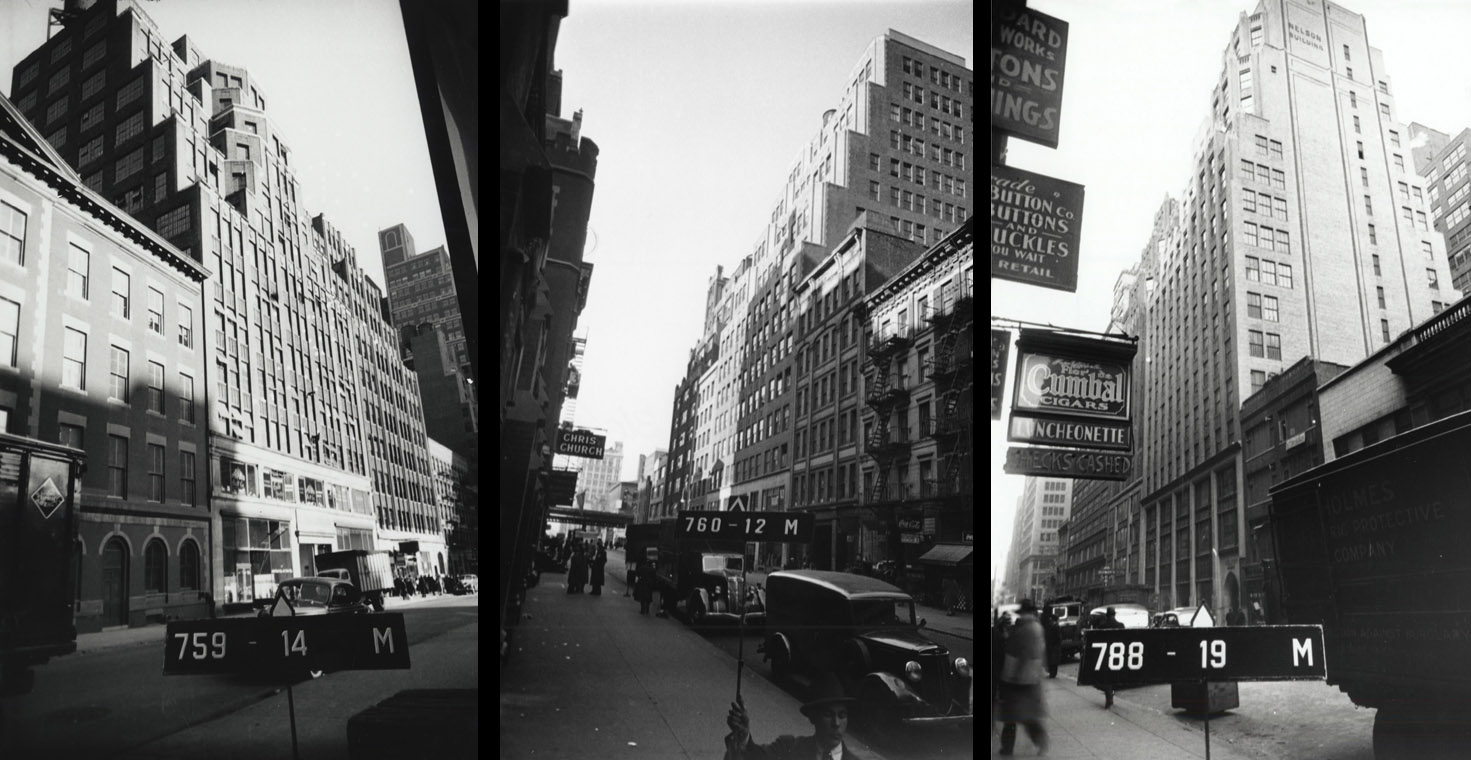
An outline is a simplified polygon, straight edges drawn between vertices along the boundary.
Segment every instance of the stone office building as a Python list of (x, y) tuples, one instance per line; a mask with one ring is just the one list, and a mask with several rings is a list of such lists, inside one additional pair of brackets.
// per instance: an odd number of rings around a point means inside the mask
[(79, 487), (75, 625), (83, 633), (109, 626), (137, 625), (166, 616), (201, 617), (209, 611), (204, 596), (212, 587), (212, 513), (206, 496), (206, 425), (202, 401), (207, 380), (205, 344), (199, 332), (202, 285), (208, 273), (199, 263), (90, 189), (8, 100), (0, 97), (0, 432), (65, 444), (89, 454)]

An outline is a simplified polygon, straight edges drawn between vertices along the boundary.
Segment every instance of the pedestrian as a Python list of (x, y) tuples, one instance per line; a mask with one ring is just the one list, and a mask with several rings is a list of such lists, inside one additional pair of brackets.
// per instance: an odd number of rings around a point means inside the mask
[(587, 582), (588, 569), (586, 556), (580, 549), (572, 551), (570, 562), (570, 567), (568, 575), (568, 594), (581, 594)]
[(1002, 730), (999, 755), (1012, 756), (1016, 737), (1016, 723), (1022, 723), (1040, 755), (1046, 753), (1048, 741), (1042, 723), (1045, 713), (1042, 682), (1043, 661), (1045, 654), (1044, 634), (1037, 618), (1036, 602), (1026, 599), (1021, 602), (1016, 622), (1005, 643), (1005, 653), (1000, 685)]
[(996, 707), (999, 703), (999, 691), (1000, 677), (1004, 664), (1004, 646), (1010, 627), (1010, 617), (995, 610), (993, 616), (993, 621), (991, 631), (991, 696), (993, 727), (996, 713)]
[(401, 600), (406, 598), (403, 578), (399, 576), (394, 576), (394, 589), (395, 593)]
[(427, 576), (420, 576), (417, 581), (417, 590), (420, 595), (427, 597), (429, 589), (428, 590)]
[(607, 554), (605, 549), (601, 546), (599, 546), (590, 564), (590, 582), (592, 587), (591, 595), (601, 595), (601, 589), (604, 583), (604, 567), (607, 562)]
[[(1105, 616), (1093, 626), (1099, 629), (1120, 629), (1125, 628), (1125, 624), (1117, 619), (1115, 607), (1108, 607)], [(1114, 700), (1114, 693), (1112, 688), (1103, 688), (1105, 696), (1105, 709), (1111, 708)]]
[(1246, 616), (1244, 612), (1238, 608), (1233, 607), (1226, 615), (1226, 626), (1243, 626), (1247, 624)]
[(1040, 620), (1043, 627), (1045, 647), (1046, 651), (1045, 662), (1049, 678), (1055, 679), (1061, 660), (1061, 645), (1060, 626), (1058, 620), (1051, 614), (1050, 610), (1043, 610)]
[(746, 712), (742, 698), (738, 696), (727, 716), (727, 724), (731, 731), (725, 738), (726, 747), (725, 760), (801, 760), (837, 758), (844, 760), (861, 760), (860, 756), (845, 744), (843, 736), (848, 724), (848, 709), (858, 701), (845, 695), (837, 677), (832, 674), (824, 674), (817, 682), (815, 697), (801, 706), (800, 711), (813, 724), (814, 733), (809, 738), (783, 734), (768, 745), (758, 745), (750, 737), (750, 719)]
[(652, 564), (648, 560), (640, 561), (635, 570), (634, 597), (640, 604), (640, 613), (647, 616), (652, 598), (653, 578), (654, 574)]
[(959, 603), (960, 591), (959, 585), (954, 578), (947, 577), (943, 581), (943, 598), (947, 616), (953, 616)]

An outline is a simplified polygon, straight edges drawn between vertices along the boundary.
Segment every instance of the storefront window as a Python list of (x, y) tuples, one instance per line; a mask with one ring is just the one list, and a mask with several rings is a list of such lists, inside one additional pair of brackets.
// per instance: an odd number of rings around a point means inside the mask
[(224, 493), (235, 495), (245, 495), (254, 496), (258, 495), (257, 474), (257, 467), (234, 459), (222, 457), (220, 487)]
[(266, 468), (263, 472), (263, 481), (264, 495), (268, 498), (291, 502), (296, 502), (295, 476), (282, 471)]
[(291, 526), (290, 522), (231, 517), (222, 518), (222, 540), (224, 569), (223, 602), (227, 604), (247, 603), (271, 598), (279, 581), (293, 576)]
[(300, 502), (320, 505), (324, 504), (323, 487), (322, 481), (310, 478), (303, 477), (299, 478), (300, 490)]

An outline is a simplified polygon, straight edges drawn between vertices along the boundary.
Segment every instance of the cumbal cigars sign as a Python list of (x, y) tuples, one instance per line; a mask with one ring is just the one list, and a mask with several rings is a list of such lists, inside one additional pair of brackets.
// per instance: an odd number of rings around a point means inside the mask
[(1069, 415), (1127, 420), (1129, 412), (1129, 366), (1127, 362), (1113, 362), (1094, 359), (1080, 360), (1056, 354), (1040, 352), (1031, 353), (1023, 351), (1019, 353), (1017, 380), (1013, 404), (1015, 410), (1045, 411), (1063, 413)]
[(991, 170), (991, 276), (1076, 293), (1081, 220), (1084, 195), (1084, 186), (1011, 167), (992, 165)]

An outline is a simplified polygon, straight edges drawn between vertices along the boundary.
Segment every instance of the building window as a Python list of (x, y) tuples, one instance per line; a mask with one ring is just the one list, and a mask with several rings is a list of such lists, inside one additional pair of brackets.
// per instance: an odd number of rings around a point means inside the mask
[(148, 291), (147, 313), (148, 319), (148, 328), (157, 334), (162, 335), (164, 331), (163, 324), (164, 297), (162, 292), (150, 287)]
[(1248, 281), (1260, 281), (1259, 263), (1261, 261), (1256, 257), (1246, 256), (1246, 263), (1245, 276)]
[(1361, 167), (1360, 171), (1361, 177), (1361, 182), (1362, 186), (1367, 187), (1369, 186), (1369, 178), (1367, 168)]
[(1421, 241), (1422, 249), (1425, 254), (1427, 258), (1433, 258), (1433, 253), (1432, 244), (1428, 241)]
[(1262, 318), (1261, 297), (1259, 294), (1249, 292), (1247, 295), (1247, 305), (1248, 317), (1258, 319)]
[[(121, 147), (125, 142), (142, 133), (144, 125), (145, 114), (140, 111), (118, 124), (115, 133), (114, 148)], [(141, 151), (139, 157), (141, 161)]]
[(1356, 115), (1352, 116), (1352, 121), (1355, 134), (1361, 134), (1361, 125), (1360, 118)]
[(180, 498), (182, 503), (191, 506), (195, 504), (195, 453), (187, 451), (180, 451), (180, 467), (181, 489)]
[(1368, 228), (1368, 232), (1369, 242), (1372, 244), (1377, 245), (1377, 237), (1375, 225), (1369, 223)]
[(1272, 178), (1272, 186), (1278, 189), (1285, 189), (1285, 173), (1281, 170), (1273, 169), (1271, 170)]
[(1390, 118), (1390, 111), (1388, 103), (1381, 102), (1379, 105), (1379, 109), (1383, 117), (1387, 119)]
[(1432, 289), (1437, 290), (1439, 289), (1438, 275), (1435, 269), (1427, 268), (1426, 271), (1429, 285)]
[(85, 100), (91, 97), (104, 89), (106, 82), (106, 69), (97, 72), (85, 80), (83, 84), (81, 98)]
[(1263, 319), (1266, 321), (1275, 322), (1279, 322), (1278, 298), (1273, 296), (1264, 296), (1262, 305)]
[(18, 265), (24, 265), (23, 256), (27, 217), (19, 208), (4, 201), (0, 201), (0, 261), (9, 261)]
[(138, 99), (142, 92), (145, 82), (145, 77), (141, 74), (118, 91), (115, 105), (115, 109), (120, 109), (124, 106)]
[(84, 131), (102, 123), (104, 111), (104, 103), (98, 103), (87, 110), (81, 116), (80, 129)]
[[(1268, 138), (1262, 135), (1255, 135), (1255, 144), (1258, 155), (1265, 157), (1268, 153)], [(1249, 71), (1242, 70), (1244, 87), (1250, 87)]]
[(1391, 130), (1389, 132), (1392, 147), (1397, 148), (1401, 148), (1401, 143), (1399, 135), (1397, 131)]
[(112, 315), (127, 320), (130, 316), (130, 276), (115, 267), (113, 273), (112, 302)]
[(0, 365), (12, 367), (16, 367), (18, 359), (17, 353), (20, 309), (19, 303), (0, 297)]
[(106, 49), (106, 45), (105, 41), (101, 41), (91, 46), (84, 54), (82, 64), (82, 68), (85, 70), (105, 56)]
[(1292, 269), (1290, 264), (1278, 264), (1277, 271), (1278, 286), (1289, 289), (1293, 288), (1292, 275)]
[(113, 497), (126, 498), (127, 486), (127, 460), (128, 438), (123, 436), (109, 435), (108, 464), (109, 488), (108, 494)]
[(144, 585), (145, 593), (166, 593), (166, 581), (167, 559), (166, 550), (162, 541), (158, 539), (152, 539), (148, 544), (145, 550)]
[(880, 162), (881, 160), (879, 155), (871, 153), (869, 157), (869, 168), (873, 171), (880, 171)]
[(1372, 254), (1372, 265), (1374, 276), (1382, 276), (1380, 262), (1380, 258), (1378, 254)]
[(1266, 333), (1266, 358), (1280, 360), (1281, 358), (1280, 335), (1276, 334)]
[(1357, 157), (1362, 160), (1364, 157), (1364, 150), (1362, 141), (1356, 141), (1356, 147)]
[(1350, 91), (1349, 96), (1352, 109), (1357, 107), (1357, 99), (1355, 91)]
[(114, 182), (119, 183), (141, 170), (143, 166), (143, 160), (144, 148), (138, 148), (118, 160), (115, 164)]
[(193, 424), (195, 421), (194, 379), (188, 374), (180, 372), (180, 381), (178, 390), (179, 412), (181, 421)]
[(130, 356), (128, 351), (112, 345), (110, 363), (110, 386), (109, 393), (111, 399), (127, 402), (129, 398), (128, 393), (129, 364)]
[(1262, 357), (1265, 355), (1263, 347), (1263, 333), (1260, 331), (1248, 330), (1249, 344), (1249, 355), (1255, 357)]
[(92, 140), (84, 144), (80, 150), (78, 162), (80, 166), (84, 166), (97, 159), (102, 155), (104, 137), (100, 135)]
[(1353, 71), (1351, 67), (1345, 66), (1345, 74), (1347, 78), (1352, 79), (1353, 77)]
[(178, 343), (187, 348), (192, 348), (192, 310), (187, 306), (179, 304)]
[(1421, 231), (1428, 231), (1428, 226), (1426, 214), (1422, 211), (1415, 211), (1416, 223), (1416, 227)]
[(69, 245), (68, 258), (68, 271), (67, 290), (68, 294), (83, 300), (88, 299), (89, 273), (89, 252), (73, 243)]
[(84, 429), (82, 426), (64, 423), (59, 423), (58, 428), (58, 441), (61, 445), (81, 450), (84, 450)]
[(1390, 337), (1389, 324), (1387, 319), (1380, 319), (1382, 340), (1386, 343), (1389, 343), (1391, 339)]
[(149, 366), (148, 395), (148, 409), (161, 415), (165, 413), (164, 404), (164, 365), (150, 361)]
[(68, 99), (64, 97), (49, 105), (47, 110), (45, 124), (48, 125), (65, 114), (67, 110)]
[(148, 475), (150, 487), (150, 501), (164, 502), (164, 470), (165, 446), (156, 444), (147, 444), (149, 460), (149, 466)]
[(1376, 286), (1376, 291), (1378, 308), (1382, 310), (1386, 308), (1385, 292), (1383, 286)]
[(1373, 216), (1371, 196), (1366, 194), (1364, 196), (1366, 215)]
[(158, 217), (156, 226), (160, 235), (166, 238), (173, 237), (190, 229), (189, 206), (186, 205), (163, 214)]
[(55, 94), (63, 88), (69, 83), (69, 67), (63, 67), (51, 76), (48, 82), (47, 95)]
[(63, 370), (62, 385), (78, 390), (85, 390), (85, 359), (87, 338), (86, 334), (78, 330), (67, 327), (64, 334)]

